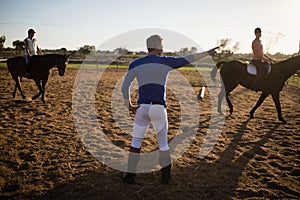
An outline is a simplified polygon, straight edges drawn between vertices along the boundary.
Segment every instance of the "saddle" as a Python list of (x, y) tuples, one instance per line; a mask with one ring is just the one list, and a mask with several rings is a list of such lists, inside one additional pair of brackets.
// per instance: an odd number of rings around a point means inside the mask
[[(248, 62), (247, 67), (247, 72), (252, 75), (257, 75), (257, 71), (255, 66), (253, 64), (249, 64)], [(272, 68), (270, 64), (268, 66), (268, 74), (270, 74)]]

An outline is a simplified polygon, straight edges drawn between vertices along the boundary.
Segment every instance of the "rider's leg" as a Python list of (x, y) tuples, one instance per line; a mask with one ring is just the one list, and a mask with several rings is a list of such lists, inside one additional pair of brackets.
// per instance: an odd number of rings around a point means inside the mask
[(25, 55), (26, 65), (26, 70), (25, 77), (29, 78), (31, 73), (31, 67), (30, 56)]
[(257, 74), (252, 84), (252, 85), (251, 89), (257, 91), (258, 91), (258, 88), (261, 83), (261, 82), (266, 75), (267, 73), (267, 63), (265, 62), (260, 61), (262, 60), (252, 60), (251, 62), (255, 65), (257, 73)]
[(148, 128), (150, 121), (150, 119), (148, 115), (149, 109), (149, 105), (146, 105), (142, 104), (138, 109), (134, 119), (133, 132), (132, 139), (129, 156), (128, 161), (127, 172), (123, 173), (121, 177), (124, 181), (128, 183), (133, 184), (135, 183), (136, 172), (138, 163), (140, 159), (140, 152), (143, 139), (145, 133)]

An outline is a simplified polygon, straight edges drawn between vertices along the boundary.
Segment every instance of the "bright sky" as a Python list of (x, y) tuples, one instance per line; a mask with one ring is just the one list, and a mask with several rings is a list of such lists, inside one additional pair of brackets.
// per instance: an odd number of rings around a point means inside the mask
[[(0, 0), (0, 34), (6, 37), (5, 47), (12, 47), (12, 42), (16, 40), (22, 40), (26, 37), (28, 28), (33, 28), (37, 31), (36, 36), (42, 49), (58, 49), (64, 47), (71, 51), (88, 44), (97, 47), (114, 36), (129, 31), (145, 28), (158, 28), (177, 32), (184, 35), (193, 40), (201, 47), (206, 50), (217, 45), (218, 40), (226, 38), (232, 39), (232, 45), (239, 41), (240, 49), (236, 52), (251, 53), (251, 43), (254, 38), (254, 29), (259, 26), (262, 30), (262, 39), (265, 50), (271, 53), (281, 52), (289, 54), (298, 52), (300, 36), (300, 0), (184, 0), (114, 0), (51, 0), (47, 1), (35, 0)], [(124, 41), (118, 45), (130, 50), (130, 43)], [(149, 32), (149, 36), (156, 33)]]

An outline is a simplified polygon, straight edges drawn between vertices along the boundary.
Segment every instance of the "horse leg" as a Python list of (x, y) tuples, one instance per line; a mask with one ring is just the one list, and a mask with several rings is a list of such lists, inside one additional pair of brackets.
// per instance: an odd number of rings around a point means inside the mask
[(15, 77), (14, 79), (16, 83), (15, 86), (15, 88), (13, 92), (13, 98), (15, 98), (17, 88), (18, 88), (20, 92), (23, 99), (24, 99), (27, 97), (25, 96), (20, 83), (19, 78), (20, 77)]
[(15, 79), (15, 87), (13, 93), (12, 94), (14, 99), (16, 96), (16, 92), (18, 87), (17, 86), (17, 81)]
[(32, 100), (34, 100), (38, 98), (42, 93), (42, 89), (43, 90), (39, 80), (34, 80), (39, 90), (38, 94), (32, 97)]
[(277, 93), (273, 93), (272, 96), (274, 102), (277, 110), (278, 115), (278, 119), (284, 123), (287, 123), (287, 121), (283, 119), (281, 111), (281, 106), (279, 96), (279, 92), (275, 92)]
[(47, 78), (46, 80), (43, 80), (42, 83), (42, 100), (45, 104), (45, 97), (44, 99), (45, 91), (45, 87), (47, 82)]
[(250, 119), (253, 119), (254, 117), (254, 113), (256, 110), (263, 102), (269, 94), (270, 93), (263, 92), (260, 97), (256, 104), (252, 109), (250, 112)]
[(231, 84), (231, 86), (228, 86), (228, 84), (224, 84), (224, 85), (221, 90), (218, 96), (218, 112), (221, 114), (223, 114), (221, 110), (221, 107), (222, 101), (225, 95), (226, 95), (226, 100), (230, 110), (230, 114), (234, 113), (233, 112), (233, 106), (229, 97), (230, 92), (234, 90), (236, 88), (237, 84)]
[(230, 99), (229, 96), (230, 92), (232, 91), (236, 88), (237, 84), (235, 84), (230, 87), (225, 87), (226, 93), (226, 100), (230, 110), (230, 114), (234, 113), (233, 112), (233, 104), (232, 104)]
[(226, 93), (226, 100), (228, 104), (230, 110), (230, 114), (234, 113), (233, 112), (233, 106), (229, 97), (229, 93)]
[(225, 90), (223, 89), (222, 88), (218, 96), (218, 110), (219, 114), (223, 115), (222, 108), (221, 110), (222, 101), (225, 95)]

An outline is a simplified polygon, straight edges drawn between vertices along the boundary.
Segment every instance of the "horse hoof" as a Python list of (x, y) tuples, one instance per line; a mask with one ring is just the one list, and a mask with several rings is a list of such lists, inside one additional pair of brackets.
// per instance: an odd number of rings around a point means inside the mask
[(279, 118), (280, 121), (284, 124), (286, 124), (288, 122), (282, 118)]
[(36, 100), (38, 97), (39, 96), (35, 96), (31, 97), (32, 101)]

